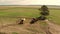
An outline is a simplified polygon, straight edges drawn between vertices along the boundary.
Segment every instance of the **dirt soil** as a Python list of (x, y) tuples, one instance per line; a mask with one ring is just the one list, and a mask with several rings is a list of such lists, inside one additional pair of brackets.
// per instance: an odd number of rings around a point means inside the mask
[(12, 34), (14, 32), (21, 34), (45, 34), (44, 30), (42, 29), (41, 28), (39, 23), (32, 24), (28, 23), (31, 21), (28, 19), (23, 23), (25, 24), (20, 24), (20, 25), (16, 23), (14, 24), (10, 23), (12, 24), (6, 24), (2, 25), (4, 24), (0, 25), (0, 32), (5, 32), (7, 34)]
[(0, 32), (5, 32), (7, 34), (12, 34), (14, 32), (21, 34), (60, 34), (60, 25), (55, 24), (52, 22), (48, 20), (45, 20), (45, 22), (49, 25), (45, 27), (46, 28), (42, 27), (39, 23), (41, 22), (39, 21), (33, 24), (28, 23), (32, 20), (30, 19), (26, 19), (28, 20), (24, 21), (24, 24), (20, 24), (20, 25), (17, 23), (13, 24), (15, 23), (7, 24), (0, 24)]
[(47, 20), (45, 20), (48, 25), (49, 29), (49, 31), (53, 34), (60, 34), (60, 25), (55, 24), (51, 21)]

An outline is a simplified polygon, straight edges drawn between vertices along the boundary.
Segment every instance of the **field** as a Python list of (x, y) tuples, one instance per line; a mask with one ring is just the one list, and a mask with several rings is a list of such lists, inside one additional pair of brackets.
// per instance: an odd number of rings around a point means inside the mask
[[(20, 7), (22, 6), (18, 7), (11, 7), (7, 6), (4, 6), (0, 7), (0, 17), (26, 17), (27, 18), (36, 17), (40, 16), (40, 11), (38, 9), (41, 7), (27, 7), (29, 6), (25, 7)], [(59, 15), (60, 13), (60, 8), (49, 8), (50, 14), (48, 17), (48, 19), (50, 19), (54, 21), (54, 23), (59, 24), (60, 24), (60, 19), (59, 21), (60, 17)]]
[[(10, 6), (0, 6), (0, 25), (5, 25), (5, 24), (17, 24), (17, 21), (19, 18), (25, 17), (27, 20), (26, 20), (24, 25), (13, 25), (13, 26), (8, 26), (8, 27), (7, 26), (4, 28), (3, 29), (1, 28), (1, 32), (8, 32), (9, 34), (12, 34), (10, 33), (12, 31), (13, 33), (16, 33), (17, 32), (19, 33), (20, 32), (20, 34), (24, 34), (25, 33), (25, 34), (44, 34), (44, 31), (42, 29), (46, 30), (44, 28), (46, 28), (47, 24), (45, 22), (38, 21), (37, 23), (35, 23), (34, 25), (31, 25), (29, 23), (31, 19), (31, 18), (35, 17), (35, 18), (41, 15), (39, 13), (41, 12), (38, 10), (40, 7), (35, 7), (35, 6), (34, 7), (30, 7), (28, 6), (28, 7), (21, 7), (20, 5), (19, 7), (10, 7)], [(60, 16), (59, 15), (60, 14), (60, 8), (49, 8), (50, 14), (47, 18), (50, 20), (54, 23), (58, 25), (60, 25)], [(40, 26), (42, 26), (42, 28), (39, 28)], [(19, 31), (20, 29), (21, 31)], [(18, 28), (21, 28), (21, 29)], [(13, 28), (13, 27), (15, 27)], [(23, 32), (25, 32), (23, 33)], [(35, 33), (35, 32), (37, 32)], [(29, 25), (28, 24), (29, 24)], [(38, 28), (38, 29), (37, 28)], [(7, 30), (6, 30), (7, 29)], [(12, 29), (12, 30), (11, 29)], [(22, 29), (22, 30), (21, 29)], [(6, 30), (6, 31), (5, 30)], [(10, 30), (11, 30), (11, 31)], [(38, 33), (37, 33), (38, 32)]]

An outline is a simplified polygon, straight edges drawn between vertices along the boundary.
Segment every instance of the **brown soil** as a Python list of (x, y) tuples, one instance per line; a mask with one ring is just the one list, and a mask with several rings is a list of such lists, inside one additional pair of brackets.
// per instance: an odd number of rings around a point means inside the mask
[[(46, 20), (45, 21), (48, 25), (49, 26), (42, 27), (41, 24), (38, 24), (42, 21), (35, 22), (37, 23), (31, 24), (29, 23), (31, 19), (26, 19), (26, 21), (24, 21), (24, 24), (20, 24), (20, 25), (17, 23), (9, 23), (11, 24), (7, 23), (9, 24), (3, 23), (4, 24), (0, 23), (0, 32), (4, 32), (8, 34), (12, 34), (14, 32), (21, 34), (60, 34), (60, 26), (56, 24), (53, 23), (53, 22)], [(4, 20), (4, 22), (5, 22), (5, 21)], [(15, 22), (16, 22), (16, 21), (15, 20)]]
[(51, 21), (45, 20), (48, 25), (49, 29), (49, 31), (53, 34), (60, 34), (60, 26), (56, 24), (55, 24)]
[(4, 32), (8, 34), (12, 34), (14, 32), (21, 34), (45, 34), (44, 30), (42, 29), (41, 28), (39, 23), (31, 24), (29, 24), (30, 20), (31, 19), (27, 19), (24, 23), (25, 24), (22, 24), (18, 25), (17, 23), (13, 24), (14, 23), (8, 24), (6, 24), (2, 25), (4, 24), (0, 25), (0, 32)]

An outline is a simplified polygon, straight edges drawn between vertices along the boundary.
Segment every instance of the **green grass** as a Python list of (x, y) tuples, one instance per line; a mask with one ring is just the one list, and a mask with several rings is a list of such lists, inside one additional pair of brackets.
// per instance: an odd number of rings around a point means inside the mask
[[(38, 14), (39, 11), (37, 9), (31, 8), (21, 8), (16, 7), (12, 8), (4, 9), (0, 10), (0, 16), (23, 16), (30, 17), (35, 17), (39, 16), (39, 12)], [(34, 15), (35, 16), (33, 16), (33, 15)]]
[[(0, 16), (4, 16), (15, 17), (19, 16), (20, 17), (37, 17), (41, 14), (39, 14), (40, 10), (39, 12), (38, 8), (34, 8), (24, 7), (10, 7), (12, 8), (7, 7), (9, 8), (5, 8), (1, 9), (0, 7)], [(60, 25), (60, 15), (59, 17), (60, 13), (60, 10), (58, 9), (52, 9), (54, 8), (48, 10), (50, 10), (50, 15), (47, 17), (50, 19), (53, 21), (55, 21), (53, 22)]]
[(53, 21), (55, 21), (53, 22), (60, 25), (60, 15), (59, 17), (60, 13), (60, 10), (55, 10), (57, 9), (53, 10), (55, 9), (51, 10), (50, 11), (49, 19), (51, 19)]

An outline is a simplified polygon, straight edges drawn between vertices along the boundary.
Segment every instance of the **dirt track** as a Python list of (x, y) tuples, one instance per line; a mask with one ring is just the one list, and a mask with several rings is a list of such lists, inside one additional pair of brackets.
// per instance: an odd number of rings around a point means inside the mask
[[(20, 34), (41, 34), (41, 32), (45, 32), (43, 30), (41, 30), (41, 28), (38, 26), (38, 24), (37, 25), (35, 24), (34, 25), (27, 25), (26, 23), (25, 25), (15, 25), (15, 26), (8, 26), (8, 27), (5, 27), (0, 29), (0, 32), (4, 32), (8, 34), (11, 34), (12, 32), (16, 32)], [(33, 30), (31, 28), (33, 28)], [(42, 31), (40, 32), (40, 31)], [(39, 31), (40, 30), (40, 31)]]
[(27, 18), (28, 21), (25, 21), (25, 23), (21, 25), (15, 24), (16, 25), (12, 24), (6, 24), (2, 26), (1, 24), (0, 28), (0, 32), (4, 32), (8, 34), (12, 34), (12, 32), (16, 32), (20, 34), (45, 34), (44, 30), (42, 29), (41, 28), (39, 23), (31, 24), (29, 24), (30, 19), (29, 21)]
[(47, 23), (49, 27), (49, 31), (53, 34), (60, 34), (60, 26), (56, 24), (53, 23), (53, 22), (46, 20), (46, 24)]
[[(60, 34), (60, 26), (55, 24), (50, 21), (46, 20), (44, 21), (49, 25), (44, 28), (43, 26), (43, 29), (39, 23), (41, 21), (36, 22), (38, 23), (33, 24), (29, 24), (29, 22), (31, 20), (27, 19), (28, 21), (25, 21), (25, 23), (21, 25), (15, 24), (17, 23), (13, 24), (6, 24), (2, 26), (1, 24), (0, 27), (0, 32), (4, 32), (8, 34), (11, 34), (12, 32), (16, 32), (20, 34), (42, 34), (41, 32), (43, 32), (43, 34), (45, 34), (45, 33), (48, 34), (46, 33), (53, 34)], [(48, 27), (49, 27), (49, 28), (48, 29)]]

